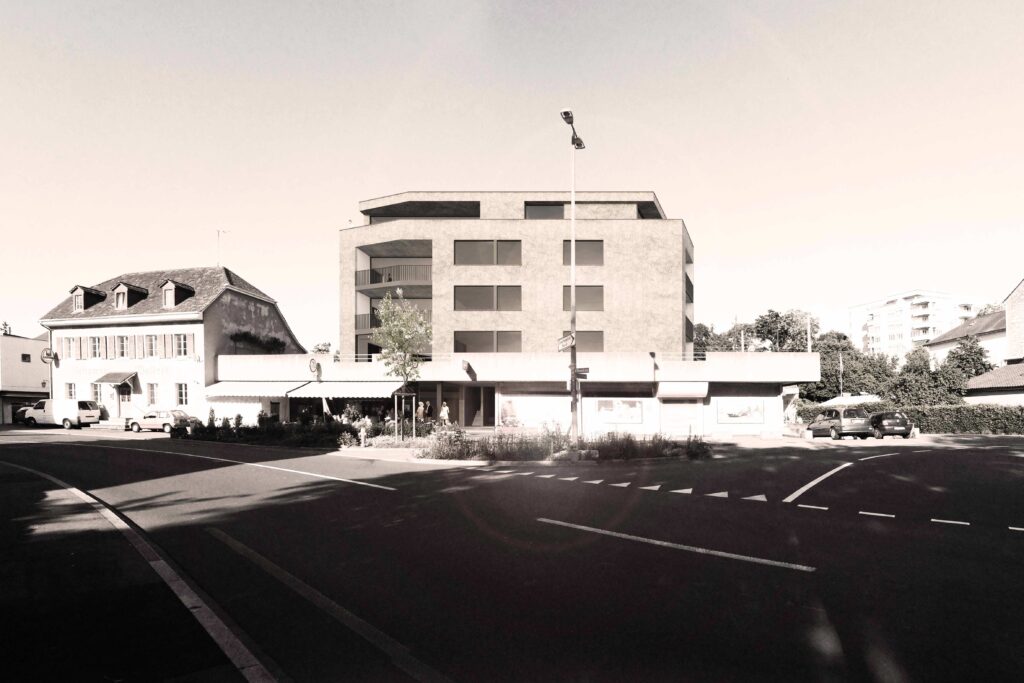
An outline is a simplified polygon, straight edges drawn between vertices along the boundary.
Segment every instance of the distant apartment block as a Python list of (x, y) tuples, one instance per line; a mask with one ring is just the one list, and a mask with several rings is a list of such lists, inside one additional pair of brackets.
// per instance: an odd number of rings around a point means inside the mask
[(939, 335), (973, 318), (979, 306), (972, 298), (925, 290), (913, 290), (849, 308), (849, 335), (855, 346), (866, 353), (878, 353), (895, 357), (902, 362), (905, 355), (914, 349), (922, 346)]

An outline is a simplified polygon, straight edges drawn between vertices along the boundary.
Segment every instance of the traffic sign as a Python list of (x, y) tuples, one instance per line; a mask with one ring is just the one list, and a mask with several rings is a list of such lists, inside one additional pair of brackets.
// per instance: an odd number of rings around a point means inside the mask
[(575, 345), (575, 339), (574, 335), (570, 334), (562, 337), (558, 340), (558, 351), (560, 352), (565, 350)]
[(587, 367), (578, 367), (576, 371), (578, 375), (587, 373), (591, 370)]

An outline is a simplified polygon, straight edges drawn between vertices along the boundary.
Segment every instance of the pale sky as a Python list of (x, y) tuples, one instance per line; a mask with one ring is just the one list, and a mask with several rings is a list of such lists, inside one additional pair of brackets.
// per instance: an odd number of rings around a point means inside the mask
[(838, 326), (849, 306), (917, 287), (1000, 302), (1024, 275), (1024, 4), (1018, 2), (727, 2), (439, 2), (141, 2), (63, 2), (0, 0), (0, 315), (18, 334), (35, 335), (38, 319), (78, 284), (94, 284), (124, 272), (216, 264), (216, 229), (224, 230), (220, 261), (274, 297), (304, 345), (338, 340), (338, 228), (361, 222), (358, 201), (408, 190), (567, 190), (569, 138), (557, 111), (571, 106), (588, 148), (577, 159), (578, 190), (654, 190), (670, 217), (685, 219), (696, 248), (696, 321), (723, 327), (766, 311), (803, 308)]

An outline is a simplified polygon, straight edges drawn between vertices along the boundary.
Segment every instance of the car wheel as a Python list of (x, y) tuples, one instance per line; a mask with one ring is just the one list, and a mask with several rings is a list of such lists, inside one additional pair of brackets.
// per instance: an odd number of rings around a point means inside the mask
[(164, 424), (162, 429), (164, 433), (169, 433), (173, 430), (170, 424)]
[(903, 439), (907, 439), (911, 438), (911, 434), (905, 434), (901, 436)]
[(131, 431), (137, 433), (141, 431), (141, 428), (139, 424), (133, 422), (130, 427)]
[(884, 438), (884, 434), (882, 432), (880, 428), (875, 428), (874, 431), (874, 437), (877, 439), (882, 439)]
[(62, 421), (62, 425), (64, 429), (69, 430), (73, 427), (71, 420), (66, 418)]
[(26, 421), (26, 425), (30, 427), (35, 427), (37, 423), (35, 419), (33, 418), (28, 418)]
[(835, 427), (831, 427), (830, 430), (830, 437), (834, 440), (838, 440), (840, 439), (840, 435), (838, 431), (837, 431)]
[(863, 440), (865, 440), (869, 438), (869, 435), (859, 435), (859, 438)]

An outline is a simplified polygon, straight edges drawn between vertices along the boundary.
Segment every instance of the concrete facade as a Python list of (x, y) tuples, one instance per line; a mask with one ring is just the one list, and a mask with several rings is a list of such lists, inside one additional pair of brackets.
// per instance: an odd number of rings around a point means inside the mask
[(0, 424), (10, 424), (15, 410), (24, 405), (29, 405), (49, 396), (49, 368), (40, 357), (47, 344), (46, 340), (32, 339), (10, 334), (1, 334), (0, 339)]
[(953, 328), (974, 316), (978, 308), (977, 302), (967, 297), (925, 290), (913, 290), (849, 308), (849, 338), (862, 351), (896, 357), (901, 364), (906, 354), (914, 349), (922, 346), (945, 331)]

